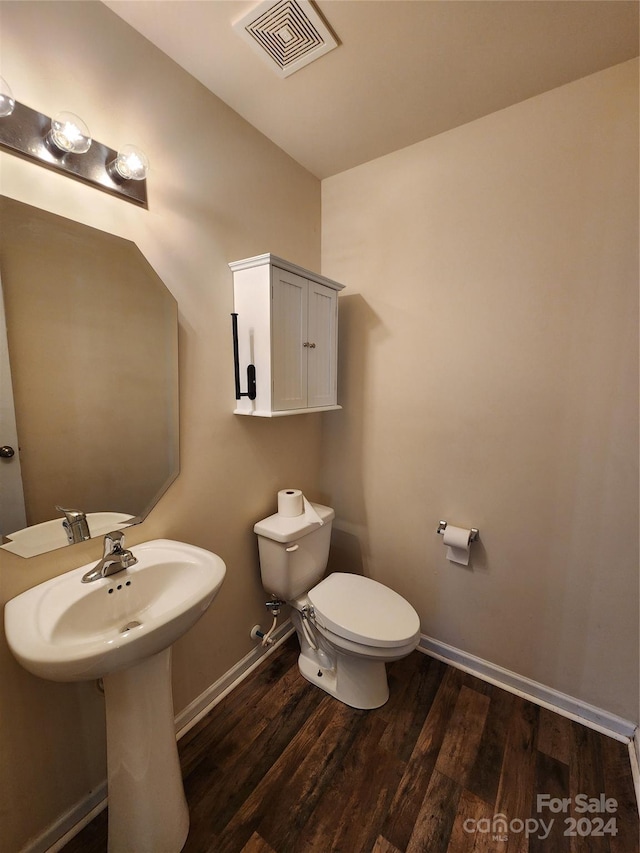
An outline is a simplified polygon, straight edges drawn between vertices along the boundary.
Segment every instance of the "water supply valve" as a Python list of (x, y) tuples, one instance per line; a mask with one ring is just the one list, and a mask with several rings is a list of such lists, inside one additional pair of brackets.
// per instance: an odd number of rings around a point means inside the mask
[(265, 602), (265, 605), (270, 611), (273, 616), (276, 617), (280, 615), (280, 611), (281, 607), (286, 603), (275, 598)]

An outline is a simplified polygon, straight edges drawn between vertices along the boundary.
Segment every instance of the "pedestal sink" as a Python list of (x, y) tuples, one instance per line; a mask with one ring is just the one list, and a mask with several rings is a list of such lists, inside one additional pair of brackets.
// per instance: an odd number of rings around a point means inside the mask
[(58, 681), (103, 679), (106, 704), (109, 822), (109, 853), (179, 853), (187, 839), (189, 820), (176, 744), (171, 686), (171, 645), (204, 614), (225, 577), (225, 563), (216, 555), (199, 547), (160, 538), (131, 548), (138, 562), (128, 569), (86, 584), (80, 579), (93, 565), (87, 565), (42, 583), (9, 601), (5, 607), (5, 629), (10, 650), (25, 669), (42, 678)]

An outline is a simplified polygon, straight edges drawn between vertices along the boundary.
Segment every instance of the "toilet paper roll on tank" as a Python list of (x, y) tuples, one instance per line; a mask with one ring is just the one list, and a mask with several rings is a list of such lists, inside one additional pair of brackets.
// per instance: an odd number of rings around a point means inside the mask
[(277, 497), (278, 515), (289, 518), (303, 516), (309, 521), (323, 525), (323, 521), (301, 490), (297, 489), (285, 489), (278, 491)]

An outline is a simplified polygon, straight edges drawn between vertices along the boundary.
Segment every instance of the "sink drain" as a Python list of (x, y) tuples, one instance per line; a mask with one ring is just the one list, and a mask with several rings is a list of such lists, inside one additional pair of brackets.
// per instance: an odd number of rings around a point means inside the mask
[(125, 633), (132, 629), (141, 625), (142, 623), (136, 620), (132, 620), (121, 628), (119, 632), (121, 633)]

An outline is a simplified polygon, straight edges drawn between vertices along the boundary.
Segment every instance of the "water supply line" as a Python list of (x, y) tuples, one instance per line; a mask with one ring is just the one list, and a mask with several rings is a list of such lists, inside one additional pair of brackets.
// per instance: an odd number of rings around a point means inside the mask
[(264, 647), (273, 643), (271, 636), (274, 631), (276, 627), (277, 621), (277, 615), (275, 615), (271, 626), (269, 630), (263, 635), (261, 645)]
[(281, 606), (286, 603), (276, 598), (273, 598), (265, 603), (265, 605), (271, 612), (273, 616), (273, 621), (271, 626), (267, 632), (262, 635), (262, 640), (261, 645), (265, 647), (273, 643), (271, 636), (276, 629), (277, 621), (280, 611)]
[(309, 615), (308, 607), (306, 606), (301, 609), (301, 625), (306, 638), (309, 644), (314, 651), (318, 651), (318, 645), (316, 642), (310, 626), (308, 623)]

